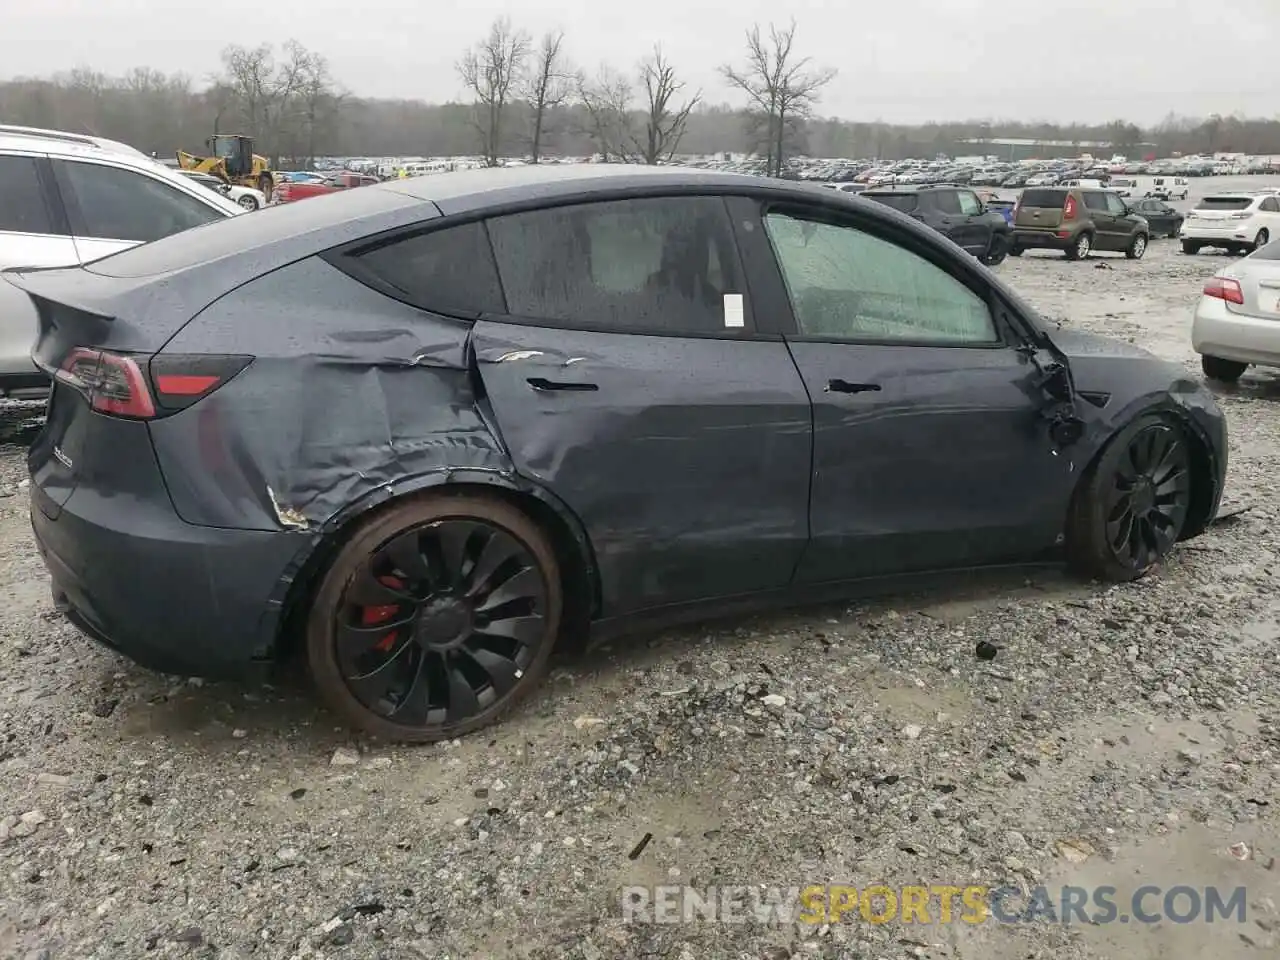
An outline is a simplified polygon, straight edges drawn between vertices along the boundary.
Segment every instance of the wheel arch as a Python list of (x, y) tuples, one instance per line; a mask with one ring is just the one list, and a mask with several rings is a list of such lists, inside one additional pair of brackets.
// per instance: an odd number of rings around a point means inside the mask
[(370, 519), (412, 499), (432, 495), (477, 495), (500, 500), (520, 509), (548, 535), (560, 566), (564, 605), (559, 648), (579, 648), (585, 643), (591, 620), (599, 613), (600, 581), (594, 550), (581, 521), (565, 503), (541, 486), (494, 471), (463, 469), (425, 474), (370, 493), (335, 514), (299, 554), (278, 582), (270, 602), (276, 609), (270, 659), (283, 660), (298, 650), (304, 641), (305, 616), (320, 579), (337, 551)]
[(1148, 415), (1169, 415), (1182, 426), (1194, 449), (1192, 498), (1186, 523), (1179, 540), (1184, 541), (1198, 535), (1207, 527), (1218, 501), (1217, 472), (1213, 445), (1204, 430), (1186, 410), (1173, 402), (1147, 403), (1128, 410), (1122, 415), (1112, 420), (1106, 437), (1095, 449), (1077, 479), (1069, 500), (1068, 517), (1074, 508), (1076, 501), (1103, 455), (1119, 434), (1141, 417)]

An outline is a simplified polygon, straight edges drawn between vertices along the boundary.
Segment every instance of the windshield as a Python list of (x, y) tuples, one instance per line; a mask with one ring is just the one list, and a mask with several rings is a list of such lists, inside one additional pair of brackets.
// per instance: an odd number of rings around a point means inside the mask
[(236, 139), (229, 137), (218, 137), (214, 139), (214, 150), (215, 156), (224, 159), (232, 159), (238, 156), (238, 143)]

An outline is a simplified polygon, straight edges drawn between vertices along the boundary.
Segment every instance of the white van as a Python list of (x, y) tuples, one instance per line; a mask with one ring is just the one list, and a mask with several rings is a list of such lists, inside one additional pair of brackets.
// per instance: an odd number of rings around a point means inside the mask
[(1179, 199), (1186, 199), (1189, 194), (1188, 180), (1183, 177), (1159, 176), (1154, 178), (1146, 196), (1164, 200)]
[(1139, 181), (1133, 178), (1125, 177), (1114, 177), (1109, 180), (1108, 186), (1121, 197), (1128, 198), (1137, 194), (1140, 188)]
[(1060, 185), (1071, 188), (1099, 189), (1103, 189), (1105, 185), (1099, 179), (1071, 179)]

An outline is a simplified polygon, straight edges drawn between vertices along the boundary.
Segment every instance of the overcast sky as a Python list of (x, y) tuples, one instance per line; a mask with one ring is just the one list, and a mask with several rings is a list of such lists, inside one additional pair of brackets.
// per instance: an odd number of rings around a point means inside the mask
[(483, 34), (495, 16), (506, 14), (533, 34), (563, 27), (572, 58), (590, 69), (603, 60), (620, 67), (636, 62), (658, 41), (681, 74), (711, 102), (737, 102), (716, 72), (720, 63), (740, 61), (744, 32), (754, 22), (797, 20), (799, 52), (840, 71), (823, 96), (820, 113), (856, 120), (900, 122), (995, 119), (1157, 122), (1171, 111), (1189, 116), (1238, 112), (1253, 116), (1280, 116), (1280, 0), (851, 0), (772, 2), (752, 0), (473, 0), (466, 7), (443, 0), (218, 0), (205, 4), (163, 4), (155, 0), (0, 0), (0, 75), (44, 75), (82, 65), (117, 74), (139, 64), (204, 79), (218, 68), (220, 51), (228, 44), (282, 43), (291, 37), (328, 57), (338, 80), (355, 95), (449, 100), (463, 96), (454, 66), (460, 53)]

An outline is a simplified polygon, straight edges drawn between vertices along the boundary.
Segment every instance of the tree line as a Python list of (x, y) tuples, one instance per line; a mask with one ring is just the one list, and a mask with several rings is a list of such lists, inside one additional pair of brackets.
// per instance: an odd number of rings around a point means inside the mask
[(986, 121), (901, 125), (820, 117), (821, 95), (836, 73), (799, 53), (795, 23), (751, 28), (738, 58), (719, 66), (719, 75), (734, 99), (717, 103), (690, 86), (659, 45), (626, 70), (606, 63), (590, 68), (573, 62), (565, 33), (556, 30), (535, 38), (503, 17), (457, 59), (456, 69), (467, 95), (464, 101), (443, 103), (361, 98), (343, 88), (323, 56), (296, 43), (226, 48), (218, 74), (203, 81), (140, 67), (119, 78), (84, 68), (46, 78), (21, 78), (0, 82), (0, 122), (90, 133), (126, 142), (144, 151), (171, 157), (178, 148), (199, 154), (210, 133), (245, 133), (258, 138), (257, 150), (278, 163), (304, 165), (321, 156), (478, 156), (492, 164), (504, 157), (600, 156), (608, 160), (658, 164), (678, 155), (746, 152), (758, 155), (775, 175), (795, 155), (881, 159), (1000, 152), (980, 142), (1000, 138), (1110, 143), (1125, 155), (1230, 152), (1280, 155), (1280, 121), (1230, 116), (1188, 118), (1172, 115), (1146, 130), (1123, 120), (1100, 124)]

